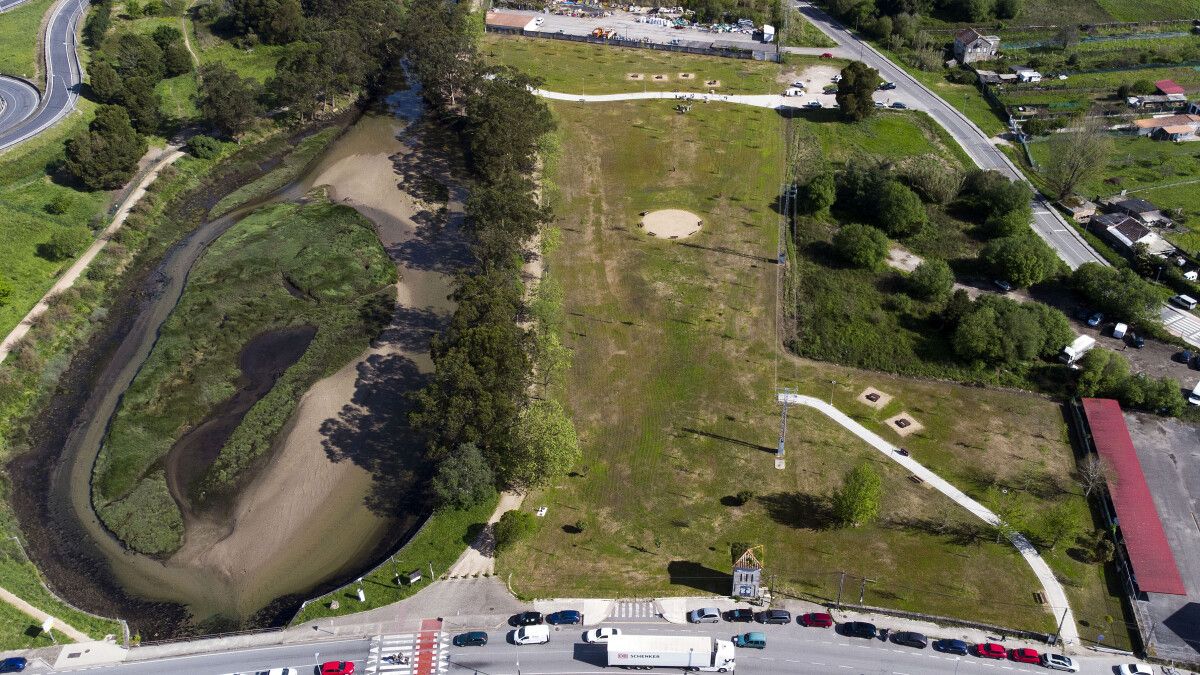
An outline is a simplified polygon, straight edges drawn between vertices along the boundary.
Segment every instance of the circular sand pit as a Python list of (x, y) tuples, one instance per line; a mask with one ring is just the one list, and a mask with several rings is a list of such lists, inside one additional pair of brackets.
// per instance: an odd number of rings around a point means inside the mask
[(649, 235), (663, 238), (674, 239), (691, 236), (700, 230), (703, 221), (695, 214), (681, 209), (664, 209), (643, 214), (642, 226)]

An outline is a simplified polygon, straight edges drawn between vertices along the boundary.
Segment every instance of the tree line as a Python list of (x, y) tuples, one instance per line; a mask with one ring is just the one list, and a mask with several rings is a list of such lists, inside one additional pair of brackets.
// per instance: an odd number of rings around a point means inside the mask
[(426, 457), (437, 469), (431, 484), (438, 506), (463, 507), (479, 502), (495, 488), (531, 488), (567, 472), (578, 459), (579, 447), (572, 421), (557, 400), (530, 400), (534, 342), (519, 322), (528, 310), (520, 272), (527, 244), (551, 215), (538, 201), (533, 178), (539, 140), (555, 127), (548, 108), (529, 91), (540, 83), (513, 69), (487, 65), (478, 55), (466, 5), (420, 0), (411, 4), (401, 40), (409, 63), (431, 108), (461, 134), (474, 181), (465, 208), (466, 226), (471, 236), (474, 265), (457, 277), (452, 297), (457, 306), (446, 330), (432, 341), (434, 369), (431, 380), (416, 396), (411, 422), (427, 439)]
[[(385, 0), (322, 0), (302, 4), (294, 0), (234, 0), (223, 5), (208, 3), (197, 12), (197, 19), (210, 21), (214, 29), (233, 35), (236, 44), (247, 49), (260, 42), (286, 46), (273, 74), (264, 83), (242, 76), (221, 62), (203, 63), (197, 73), (197, 123), (213, 134), (234, 138), (250, 129), (269, 112), (282, 123), (303, 121), (334, 105), (337, 98), (359, 92), (372, 92), (401, 55), (400, 34), (403, 16), (399, 5)], [(193, 72), (193, 62), (178, 28), (163, 25), (147, 36), (113, 21), (113, 0), (103, 0), (92, 9), (82, 34), (93, 55), (88, 67), (90, 95), (101, 105), (90, 127), (67, 141), (64, 169), (88, 190), (113, 189), (130, 180), (146, 147), (146, 136), (171, 134), (188, 121), (164, 117), (156, 86), (163, 80)], [(180, 15), (184, 10), (184, 3), (151, 1), (136, 11)], [(127, 1), (125, 13), (134, 12)]]

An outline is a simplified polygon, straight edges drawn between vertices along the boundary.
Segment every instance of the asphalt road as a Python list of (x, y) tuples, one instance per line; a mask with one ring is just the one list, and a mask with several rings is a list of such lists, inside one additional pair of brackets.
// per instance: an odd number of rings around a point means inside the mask
[(40, 94), (34, 86), (23, 80), (0, 75), (0, 130), (11, 128), (26, 118), (36, 109), (40, 99)]
[(10, 10), (28, 1), (29, 0), (0, 0), (0, 13)]
[(0, 94), (7, 102), (10, 95), (15, 104), (6, 106), (4, 112), (0, 114), (0, 151), (30, 138), (53, 125), (75, 107), (82, 81), (82, 75), (78, 55), (78, 32), (87, 3), (83, 0), (61, 0), (51, 11), (45, 36), (46, 92), (39, 101), (30, 102), (27, 96), (19, 99), (10, 79), (0, 79)]
[[(921, 675), (1011, 673), (1048, 673), (1040, 666), (941, 654), (930, 649), (920, 650), (880, 641), (844, 637), (828, 629), (738, 624), (672, 625), (622, 622), (605, 622), (629, 633), (652, 635), (708, 635), (726, 640), (739, 631), (760, 630), (768, 636), (765, 650), (738, 649), (737, 673), (747, 675), (789, 673), (856, 673), (878, 675)], [(314, 671), (317, 664), (327, 660), (354, 660), (357, 672), (369, 675), (410, 675), (414, 666), (382, 663), (381, 654), (396, 652), (385, 647), (389, 640), (403, 644), (404, 636), (384, 636), (381, 644), (380, 637), (243, 650), (88, 668), (89, 672), (117, 675), (145, 675), (169, 672), (184, 675), (226, 675), (286, 667), (296, 668), (304, 675)], [(507, 640), (510, 629), (489, 631), (489, 645), (481, 647), (448, 648), (429, 672), (466, 675), (578, 675), (613, 671), (604, 667), (607, 652), (603, 646), (583, 643), (582, 627), (564, 627), (553, 632), (550, 643), (517, 647)], [(1111, 673), (1120, 659), (1088, 656), (1081, 659), (1082, 673)], [(672, 673), (679, 669), (663, 668), (656, 672)]]

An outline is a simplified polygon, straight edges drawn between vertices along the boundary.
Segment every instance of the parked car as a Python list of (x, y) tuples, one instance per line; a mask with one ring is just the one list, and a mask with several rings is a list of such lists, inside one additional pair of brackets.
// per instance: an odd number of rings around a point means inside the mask
[(754, 620), (754, 614), (753, 610), (746, 608), (740, 608), (725, 612), (724, 619), (729, 622), (750, 622)]
[(737, 647), (764, 649), (766, 644), (765, 635), (761, 632), (748, 632), (746, 633), (737, 635), (733, 637), (733, 642)]
[(540, 612), (532, 611), (525, 611), (517, 614), (510, 618), (509, 624), (515, 627), (539, 625), (543, 623), (543, 616)]
[(1069, 657), (1064, 655), (1048, 653), (1041, 654), (1041, 665), (1049, 669), (1064, 671), (1073, 673), (1079, 671), (1078, 665)]
[(808, 627), (817, 627), (825, 628), (833, 626), (833, 620), (831, 614), (820, 612), (815, 612), (802, 615), (798, 617), (798, 623)]
[(900, 631), (892, 635), (891, 639), (894, 643), (915, 648), (922, 649), (926, 648), (928, 644), (928, 638), (921, 633), (909, 631)]
[(1176, 359), (1180, 362), (1186, 365), (1190, 363), (1194, 354), (1189, 350), (1184, 350), (1176, 354)]
[(1171, 303), (1184, 309), (1191, 310), (1196, 308), (1197, 304), (1197, 300), (1187, 295), (1181, 295), (1173, 296), (1170, 300)]
[(513, 631), (513, 643), (517, 645), (540, 644), (549, 642), (550, 629), (549, 626), (539, 624), (535, 625), (525, 626)]
[(28, 662), (25, 657), (11, 657), (0, 660), (0, 673), (11, 673), (23, 671), (26, 667)]
[(832, 53), (828, 52), (825, 52), (821, 54), (819, 58), (824, 59), (832, 59), (833, 57)]
[(815, 100), (808, 102), (805, 106), (806, 108), (813, 109), (821, 108), (822, 106), (820, 102)]
[(1118, 339), (1123, 339), (1128, 331), (1128, 325), (1121, 322), (1117, 322), (1114, 327), (1112, 333), (1113, 338)]
[(579, 611), (573, 610), (562, 610), (550, 614), (546, 616), (546, 623), (553, 625), (577, 625), (582, 623), (582, 615)]
[(1189, 368), (1200, 370), (1200, 352), (1198, 352), (1193, 355), (1193, 357), (1189, 363)]
[(1121, 675), (1154, 675), (1150, 665), (1135, 663), (1130, 664), (1123, 664), (1119, 666), (1117, 672)]
[(355, 671), (355, 664), (351, 661), (329, 661), (322, 664), (320, 668), (320, 675), (352, 675)]
[(488, 636), (486, 632), (480, 631), (471, 631), (454, 636), (452, 640), (453, 645), (458, 647), (471, 646), (485, 646), (488, 642)]
[(886, 107), (884, 102), (880, 101), (875, 101), (874, 104), (876, 108), (884, 108)]
[(1097, 312), (1089, 316), (1087, 320), (1087, 325), (1090, 327), (1097, 327), (1103, 321), (1104, 317), (1103, 313)]
[(792, 619), (790, 612), (780, 609), (773, 609), (757, 613), (755, 617), (757, 622), (767, 624), (785, 625), (791, 623)]
[(1133, 333), (1129, 333), (1129, 343), (1137, 349), (1142, 349), (1145, 345), (1145, 339), (1139, 334)]
[(299, 671), (294, 668), (285, 667), (281, 668), (273, 668), (267, 671), (263, 671), (257, 674), (259, 675), (299, 675)]
[(1009, 658), (1013, 661), (1021, 663), (1034, 664), (1040, 664), (1040, 654), (1035, 650), (1031, 648), (1014, 648), (1009, 651)]
[(855, 637), (870, 639), (876, 638), (878, 634), (877, 628), (873, 623), (854, 621), (841, 624), (841, 632), (845, 635)]
[(616, 628), (603, 627), (590, 630), (584, 634), (584, 641), (588, 643), (607, 643), (611, 637), (618, 636), (622, 634), (620, 629)]
[(1002, 645), (995, 643), (980, 643), (975, 646), (975, 655), (981, 658), (997, 659), (998, 660), (1005, 659), (1007, 655), (1007, 651)]
[(992, 283), (1002, 291), (1000, 292), (1006, 293), (1010, 292), (1013, 288), (1012, 284), (1006, 280), (1000, 279), (994, 279)]
[(933, 649), (943, 653), (961, 655), (967, 655), (969, 651), (969, 646), (966, 642), (956, 639), (940, 639), (933, 642)]
[(879, 90), (892, 90), (896, 89), (897, 85), (893, 82), (888, 81), (880, 84), (878, 87)]
[(799, 80), (792, 83), (791, 86), (795, 88), (799, 88), (801, 89), (806, 88), (806, 83), (803, 81), (799, 81)]
[(716, 608), (703, 608), (690, 611), (687, 616), (688, 623), (718, 623), (721, 619), (720, 611)]
[(907, 109), (907, 105), (905, 103), (898, 101), (892, 103), (890, 107), (894, 109)]

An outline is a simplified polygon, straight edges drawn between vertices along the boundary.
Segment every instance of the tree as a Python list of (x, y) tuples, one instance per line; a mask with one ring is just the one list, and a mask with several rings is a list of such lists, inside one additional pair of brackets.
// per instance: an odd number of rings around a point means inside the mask
[(1029, 237), (1034, 236), (1030, 227), (1031, 215), (1031, 208), (1026, 207), (1000, 213), (994, 213), (988, 216), (983, 224), (987, 236), (995, 238), (1012, 237)]
[(72, 226), (56, 229), (48, 241), (38, 246), (38, 254), (45, 259), (56, 262), (72, 258), (83, 250), (92, 241), (91, 232), (84, 226)]
[(842, 116), (849, 121), (855, 122), (867, 118), (875, 112), (873, 95), (879, 84), (878, 72), (860, 61), (853, 61), (841, 71), (841, 77), (835, 97)]
[(221, 147), (221, 142), (209, 136), (201, 134), (197, 134), (189, 139), (187, 143), (188, 150), (196, 157), (200, 159), (213, 159), (220, 153)]
[(1138, 324), (1149, 324), (1158, 320), (1158, 312), (1163, 300), (1159, 290), (1151, 283), (1141, 278), (1132, 270), (1127, 268), (1119, 269), (1094, 263), (1084, 263), (1071, 275), (1071, 286), (1099, 310), (1127, 323)]
[(1005, 354), (1002, 344), (1005, 337), (998, 325), (998, 316), (994, 309), (986, 307), (974, 309), (960, 320), (953, 336), (952, 343), (956, 354), (962, 358), (973, 361), (994, 362), (1003, 360)]
[(117, 100), (122, 91), (123, 87), (120, 77), (114, 68), (105, 59), (96, 59), (88, 63), (89, 85), (93, 94), (100, 103), (111, 103)]
[(981, 258), (991, 269), (996, 276), (1009, 280), (1018, 287), (1026, 287), (1040, 282), (1056, 274), (1061, 269), (1061, 263), (1055, 252), (1039, 237), (1030, 235), (1011, 236), (994, 240), (985, 245), (981, 253)]
[(836, 198), (836, 183), (832, 172), (824, 171), (809, 179), (798, 192), (799, 202), (810, 213), (820, 213), (829, 209), (833, 204)]
[(1002, 214), (1022, 209), (1028, 214), (1032, 193), (1030, 188), (1022, 182), (1011, 180), (996, 170), (974, 170), (967, 174), (960, 192), (960, 200), (963, 207), (980, 218), (985, 219), (995, 214)]
[(202, 67), (200, 71), (200, 81), (196, 97), (196, 104), (202, 120), (228, 135), (235, 136), (249, 129), (261, 112), (258, 98), (261, 92), (259, 85), (253, 80), (240, 76), (222, 63), (212, 63)]
[(944, 260), (934, 258), (923, 260), (908, 277), (906, 281), (908, 288), (913, 295), (921, 299), (938, 302), (944, 302), (949, 296), (954, 284), (954, 273)]
[(955, 328), (965, 316), (970, 313), (972, 306), (972, 301), (966, 290), (961, 288), (954, 291), (942, 312), (942, 316), (947, 325)]
[(472, 443), (460, 445), (456, 452), (444, 458), (440, 463), (430, 485), (439, 508), (465, 509), (480, 503), (492, 495), (495, 491), (494, 476), (483, 455), (476, 445)]
[(996, 532), (996, 543), (1000, 543), (1001, 539), (1010, 538), (1021, 530), (1027, 518), (1027, 514), (1023, 505), (1012, 491), (998, 491), (991, 489), (985, 500), (989, 508), (997, 516), (997, 521), (993, 524)]
[(552, 479), (564, 475), (579, 461), (581, 454), (578, 440), (572, 421), (558, 401), (551, 399), (534, 401), (522, 413), (518, 422), (517, 439), (514, 450), (515, 457), (507, 474), (508, 480), (512, 485), (528, 489), (543, 485)]
[(234, 30), (243, 35), (252, 35), (268, 44), (284, 44), (294, 41), (299, 37), (304, 25), (304, 19), (299, 0), (231, 0), (226, 3)]
[(1011, 19), (1016, 17), (1020, 12), (1022, 4), (1022, 0), (997, 0), (995, 10), (997, 18), (1002, 19)]
[(165, 70), (163, 52), (149, 36), (137, 33), (126, 32), (118, 33), (106, 42), (103, 50), (106, 56), (111, 59), (114, 67), (123, 80), (136, 77), (144, 77), (156, 83), (163, 78)]
[(495, 525), (495, 548), (497, 552), (505, 551), (518, 541), (536, 532), (538, 523), (535, 516), (527, 512), (516, 510), (509, 510), (504, 513)]
[(894, 180), (889, 180), (884, 183), (883, 188), (877, 196), (877, 215), (880, 226), (888, 235), (899, 238), (917, 233), (928, 221), (928, 215), (919, 197), (908, 187)]
[(1076, 394), (1081, 397), (1118, 397), (1130, 375), (1129, 362), (1119, 353), (1104, 349), (1092, 349), (1083, 356), (1079, 363), (1080, 373), (1077, 382)]
[(1094, 454), (1090, 454), (1078, 464), (1078, 479), (1085, 491), (1085, 497), (1090, 498), (1093, 492), (1109, 483), (1115, 482), (1116, 474), (1110, 464), (1104, 459)]
[(84, 26), (83, 33), (84, 43), (95, 50), (101, 45), (111, 24), (111, 14), (113, 7), (113, 0), (106, 0), (96, 5), (94, 9), (90, 12)]
[(164, 54), (164, 61), (165, 73), (167, 77), (174, 77), (191, 72), (193, 67), (191, 56), (182, 41), (177, 41), (167, 45), (163, 50)]
[(882, 482), (880, 477), (870, 464), (864, 462), (846, 474), (842, 488), (835, 493), (833, 500), (834, 515), (843, 526), (857, 527), (872, 521), (878, 516), (882, 494)]
[(1067, 49), (1073, 47), (1079, 43), (1080, 37), (1078, 27), (1074, 24), (1068, 24), (1059, 28), (1053, 39), (1053, 43), (1061, 49)]
[(140, 158), (146, 151), (147, 143), (134, 129), (124, 108), (112, 105), (100, 105), (87, 130), (71, 138), (66, 143), (64, 168), (90, 190), (114, 189), (121, 186), (133, 176)]
[(879, 269), (887, 256), (890, 245), (886, 236), (875, 228), (866, 225), (851, 223), (842, 227), (833, 237), (833, 249), (845, 260), (854, 266), (875, 269)]
[(909, 185), (926, 201), (939, 204), (947, 204), (957, 196), (963, 185), (964, 175), (957, 168), (946, 166), (937, 156), (925, 156), (913, 160), (904, 170), (904, 176)]
[(117, 103), (123, 106), (129, 115), (132, 126), (141, 134), (152, 135), (158, 130), (161, 124), (161, 98), (155, 89), (155, 82), (148, 78), (139, 76), (126, 79), (123, 87), (117, 98)]
[(1112, 148), (1112, 139), (1105, 128), (1103, 121), (1097, 118), (1087, 117), (1073, 123), (1066, 130), (1053, 134), (1048, 142), (1049, 151), (1040, 173), (1059, 200), (1073, 193), (1077, 186), (1102, 173), (1106, 168)]
[(469, 130), (470, 146), (476, 170), (481, 174), (494, 177), (511, 172), (529, 174), (534, 168), (537, 143), (542, 136), (554, 129), (554, 122), (549, 110), (541, 100), (533, 95), (529, 89), (541, 86), (539, 81), (513, 68), (503, 67), (488, 70), (477, 91), (466, 100), (466, 113)]
[(1041, 528), (1044, 539), (1049, 540), (1049, 548), (1053, 551), (1062, 540), (1069, 539), (1080, 532), (1083, 526), (1083, 520), (1077, 502), (1070, 500), (1063, 500), (1042, 512), (1041, 521)]
[(478, 68), (475, 55), (472, 33), (468, 28), (470, 3), (415, 2), (409, 6), (408, 15), (400, 34), (400, 43), (404, 45), (406, 54), (423, 86), (423, 94), (435, 107), (444, 112), (451, 112), (457, 110), (461, 98), (475, 79)]

